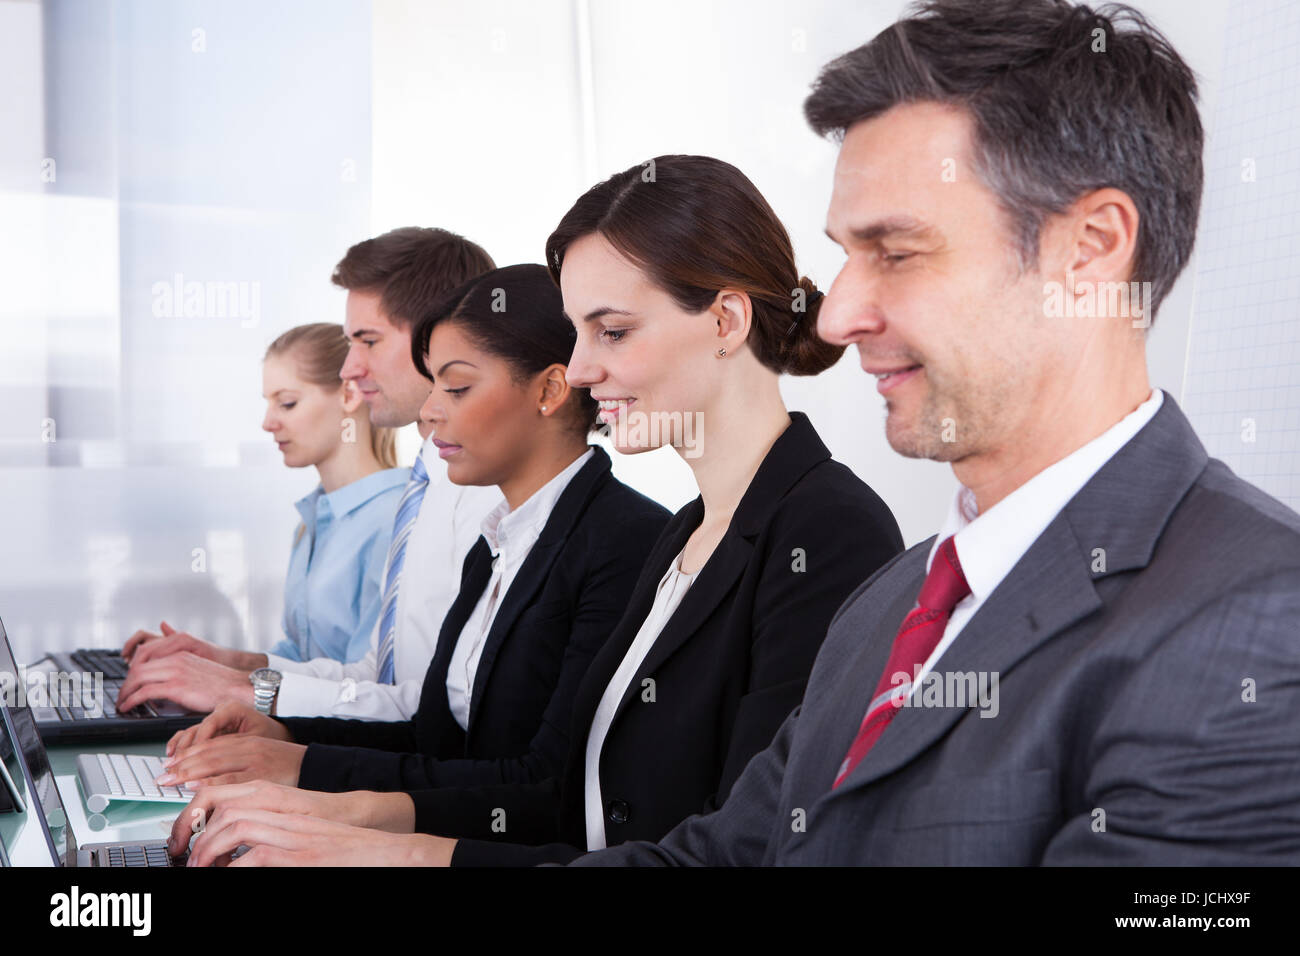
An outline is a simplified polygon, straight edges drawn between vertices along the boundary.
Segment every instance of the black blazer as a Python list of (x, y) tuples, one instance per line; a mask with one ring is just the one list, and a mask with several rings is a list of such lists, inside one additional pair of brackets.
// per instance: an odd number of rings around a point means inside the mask
[(299, 786), (321, 791), (416, 789), (457, 785), (541, 780), (559, 771), (565, 757), (574, 696), (582, 676), (624, 612), (644, 559), (670, 517), (666, 509), (613, 478), (608, 453), (595, 446), (593, 456), (568, 483), (501, 603), (487, 637), (474, 680), (467, 731), (451, 715), (445, 684), (451, 656), (461, 631), (483, 593), (491, 573), (491, 549), (481, 535), (464, 561), (460, 592), (444, 620), (416, 713), (411, 721), (384, 722), (330, 718), (287, 718), (282, 720), (298, 742), (309, 744), (300, 772)]
[[(640, 666), (623, 697), (603, 745), (600, 776), (607, 844), (658, 839), (684, 818), (720, 803), (751, 757), (766, 747), (801, 695), (832, 616), (853, 589), (904, 548), (901, 535), (888, 506), (844, 465), (834, 461), (804, 414), (791, 411), (791, 423), (765, 456), (721, 540)], [(610, 680), (651, 608), (658, 582), (703, 518), (703, 502), (698, 497), (675, 516), (654, 547), (618, 628), (595, 657), (577, 692), (568, 758), (558, 778), (528, 787), (459, 788), (414, 793), (417, 831), (460, 837), (453, 865), (516, 865), (574, 858), (585, 848), (585, 748), (594, 713)]]

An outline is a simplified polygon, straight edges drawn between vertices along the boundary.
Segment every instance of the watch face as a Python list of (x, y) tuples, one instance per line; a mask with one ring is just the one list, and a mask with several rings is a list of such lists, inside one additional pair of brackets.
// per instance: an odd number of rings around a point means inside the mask
[(251, 680), (259, 682), (264, 682), (278, 685), (281, 682), (282, 676), (280, 672), (274, 669), (268, 668), (262, 668), (252, 672), (250, 675)]

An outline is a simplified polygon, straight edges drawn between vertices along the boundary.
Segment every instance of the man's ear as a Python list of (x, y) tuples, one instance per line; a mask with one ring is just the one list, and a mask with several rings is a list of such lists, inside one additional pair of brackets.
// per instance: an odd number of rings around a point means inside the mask
[(1107, 187), (1087, 193), (1074, 202), (1065, 217), (1068, 227), (1058, 239), (1063, 243), (1063, 261), (1067, 278), (1095, 283), (1110, 282), (1127, 282), (1131, 279), (1136, 250), (1140, 216), (1132, 199), (1123, 190)]
[(357, 385), (351, 379), (343, 382), (341, 390), (341, 404), (345, 414), (353, 414), (363, 403), (363, 398)]

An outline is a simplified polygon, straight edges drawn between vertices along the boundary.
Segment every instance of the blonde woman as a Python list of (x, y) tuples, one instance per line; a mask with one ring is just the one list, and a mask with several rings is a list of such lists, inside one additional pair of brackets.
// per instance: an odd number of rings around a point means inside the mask
[(314, 467), (321, 479), (316, 489), (295, 504), (302, 520), (296, 534), (286, 579), (283, 624), (285, 637), (270, 652), (299, 662), (326, 656), (347, 664), (365, 656), (380, 610), (383, 570), (397, 505), (409, 471), (395, 466), (393, 430), (371, 426), (364, 400), (353, 384), (338, 377), (349, 347), (340, 324), (316, 323), (292, 328), (270, 344), (263, 365), (263, 394), (268, 406), (262, 426), (276, 442), (287, 467)]

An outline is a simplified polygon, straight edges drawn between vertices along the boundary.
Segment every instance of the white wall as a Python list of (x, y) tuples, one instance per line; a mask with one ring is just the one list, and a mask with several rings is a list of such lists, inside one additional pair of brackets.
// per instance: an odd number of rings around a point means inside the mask
[[(306, 321), (342, 320), (342, 300), (328, 281), (334, 262), (367, 230), (369, 210), (370, 9), (368, 3), (342, 0), (283, 6), (251, 0), (0, 0), (0, 60), (6, 68), (0, 129), (0, 261), (5, 263), (0, 381), (6, 414), (0, 420), (0, 612), (22, 662), (50, 649), (117, 645), (138, 626), (156, 627), (160, 618), (230, 644), (268, 646), (278, 639), (284, 575), (297, 515), (292, 503), (317, 483), (314, 474), (286, 469), (263, 431), (260, 364), (266, 346), (281, 330)], [(163, 315), (155, 307), (154, 287), (179, 273), (188, 281), (242, 283), (259, 291), (256, 314)], [(44, 158), (54, 159), (54, 178), (42, 178)], [(358, 175), (343, 175), (350, 159)]]
[[(448, 226), (482, 242), (499, 263), (542, 260), (545, 237), (577, 196), (596, 181), (655, 155), (678, 152), (713, 155), (735, 164), (754, 181), (789, 228), (802, 270), (825, 288), (837, 273), (843, 255), (822, 233), (836, 148), (813, 135), (802, 118), (802, 101), (822, 64), (869, 39), (904, 10), (901, 0), (809, 0), (795, 4), (774, 0), (664, 0), (651, 6), (617, 0), (485, 0), (471, 4), (374, 0), (375, 188), (372, 224), (375, 232), (410, 222)], [(937, 531), (956, 483), (946, 465), (901, 458), (883, 439), (883, 402), (850, 348), (836, 367), (812, 379), (786, 377), (782, 385), (789, 407), (806, 411), (834, 454), (877, 490), (894, 511), (909, 545)], [(1203, 80), (1203, 115), (1208, 119), (1218, 78), (1221, 37), (1229, 6), (1222, 0), (1147, 0), (1135, 4), (1163, 29)], [(1181, 395), (1194, 269), (1189, 268), (1166, 301), (1150, 335), (1148, 354), (1153, 384)], [(615, 461), (619, 476), (674, 509), (695, 495), (688, 468), (668, 449)], [(582, 97), (583, 56), (590, 56), (591, 101)], [(590, 54), (578, 38), (586, 10)]]
[[(735, 163), (756, 182), (790, 229), (803, 271), (826, 286), (842, 257), (822, 233), (835, 150), (802, 122), (801, 102), (822, 63), (870, 38), (902, 10), (899, 0), (660, 0), (438, 0), (0, 0), (0, 221), (0, 333), (0, 483), (0, 612), (24, 660), (45, 649), (111, 643), (165, 615), (218, 639), (266, 647), (275, 639), (295, 500), (312, 485), (312, 475), (281, 468), (260, 425), (260, 352), (277, 332), (298, 322), (342, 318), (343, 293), (328, 284), (329, 271), (348, 244), (406, 223), (445, 226), (482, 242), (501, 263), (541, 260), (544, 238), (581, 191), (613, 172), (665, 152), (705, 152)], [(835, 455), (855, 469), (894, 509), (909, 544), (934, 532), (954, 485), (946, 466), (901, 459), (883, 441), (882, 402), (850, 353), (821, 377), (783, 382), (789, 405), (808, 412)], [(159, 318), (151, 310), (151, 285), (178, 272), (191, 279), (260, 282), (262, 316), (253, 328), (215, 317)], [(1145, 0), (1140, 3), (1202, 76), (1207, 118), (1216, 93), (1227, 0)], [(1180, 394), (1193, 289), (1190, 270), (1167, 301), (1150, 338), (1153, 381)], [(674, 508), (695, 496), (689, 470), (669, 449), (616, 462), (618, 474)], [(57, 159), (58, 181), (42, 182), (40, 162)], [(192, 571), (193, 548), (204, 548), (209, 571)], [(45, 419), (57, 422), (57, 443), (40, 440)], [(204, 30), (205, 51), (194, 50), (195, 29)]]
[(1195, 314), (1190, 333), (1183, 407), (1211, 456), (1221, 459), (1237, 474), (1295, 510), (1300, 508), (1300, 192), (1296, 187), (1300, 166), (1300, 19), (1300, 0), (1269, 0), (1236, 11), (1225, 35), (1224, 75), (1265, 77), (1264, 81), (1223, 83), (1215, 111), (1217, 133), (1207, 157)]

